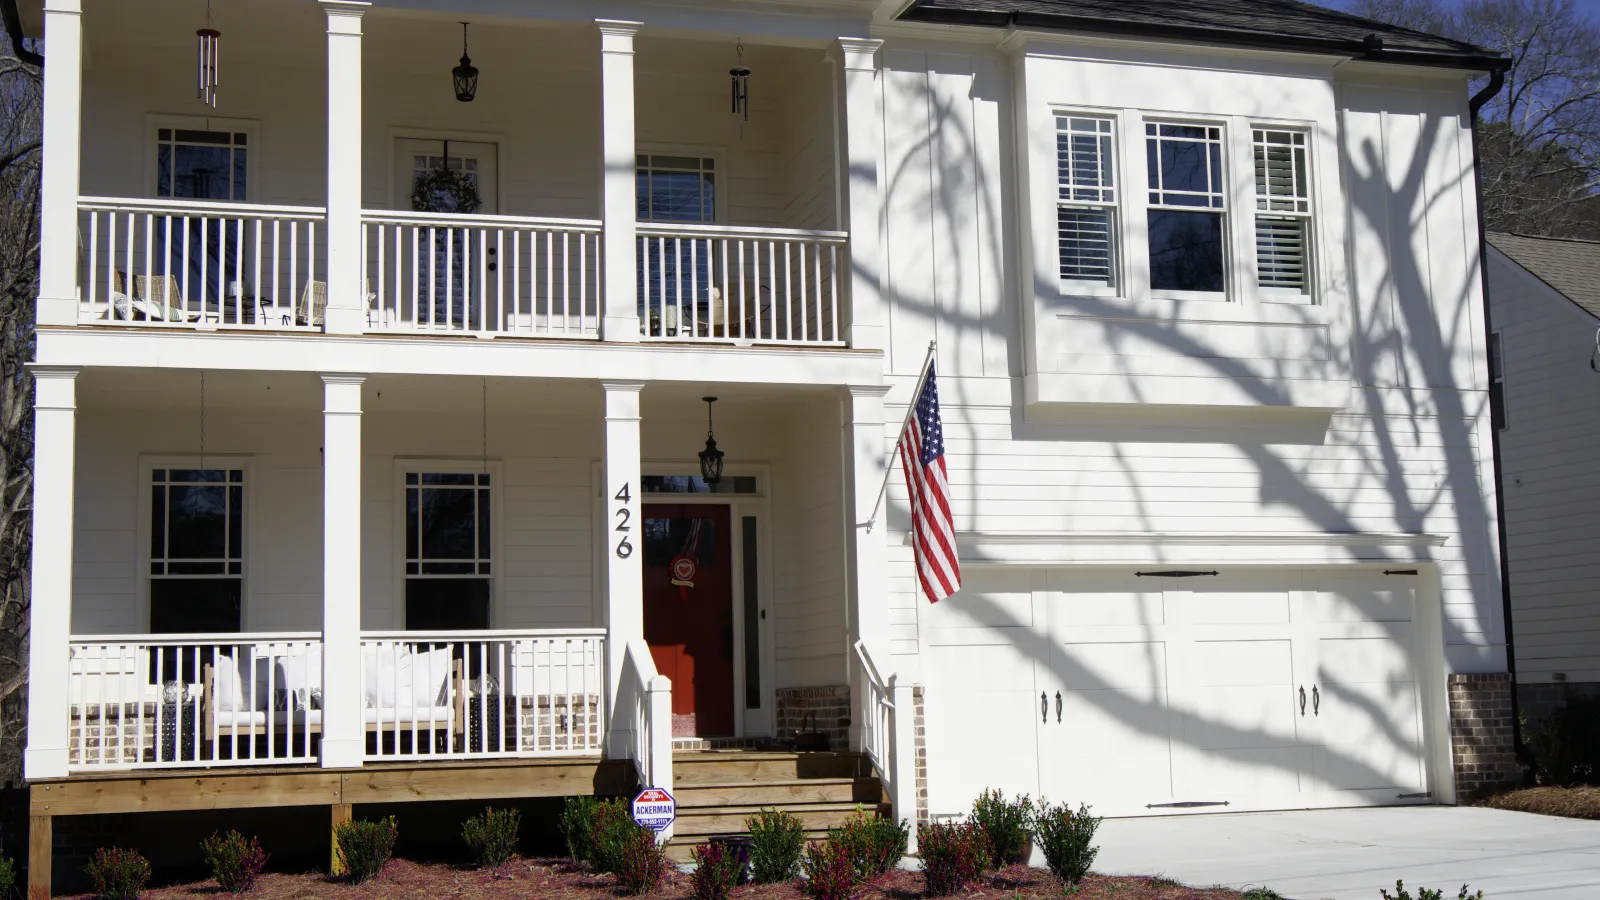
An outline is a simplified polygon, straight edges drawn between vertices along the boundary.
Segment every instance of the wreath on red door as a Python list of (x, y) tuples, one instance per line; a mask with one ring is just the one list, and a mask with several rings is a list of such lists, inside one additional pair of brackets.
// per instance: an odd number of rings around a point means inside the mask
[(693, 589), (698, 569), (698, 549), (704, 520), (693, 519), (683, 546), (678, 555), (672, 559), (669, 569), (671, 583), (679, 587), (680, 599), (687, 601), (689, 589)]

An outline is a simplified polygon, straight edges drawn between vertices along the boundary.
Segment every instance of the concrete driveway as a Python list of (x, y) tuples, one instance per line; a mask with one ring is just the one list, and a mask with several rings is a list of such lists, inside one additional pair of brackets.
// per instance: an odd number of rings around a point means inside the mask
[(1414, 895), (1417, 886), (1444, 889), (1451, 900), (1464, 882), (1484, 891), (1485, 900), (1593, 900), (1600, 897), (1600, 823), (1470, 807), (1410, 807), (1249, 813), (1108, 820), (1101, 826), (1095, 871), (1108, 874), (1161, 874), (1192, 886), (1269, 887), (1294, 900), (1379, 900), (1379, 890), (1402, 878)]

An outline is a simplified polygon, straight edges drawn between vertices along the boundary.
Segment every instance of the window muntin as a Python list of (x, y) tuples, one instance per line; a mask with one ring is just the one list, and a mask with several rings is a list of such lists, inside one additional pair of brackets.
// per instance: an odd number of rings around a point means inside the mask
[(715, 160), (710, 157), (640, 154), (636, 158), (637, 200), (637, 214), (640, 221), (709, 223), (715, 221)]
[(245, 201), (246, 195), (247, 134), (240, 132), (161, 128), (157, 130), (157, 196), (232, 201)]
[(1146, 124), (1146, 149), (1149, 184), (1148, 233), (1151, 290), (1220, 293), (1226, 290), (1225, 226), (1226, 196), (1222, 151), (1223, 141), (1221, 126), (1152, 122)]
[(1062, 115), (1057, 117), (1058, 229), (1059, 274), (1062, 281), (1089, 282), (1110, 286), (1115, 283), (1116, 259), (1116, 194), (1114, 176), (1114, 144), (1112, 120), (1100, 117)]
[(1252, 129), (1256, 206), (1255, 226), (1258, 286), (1276, 293), (1310, 294), (1311, 210), (1307, 140), (1304, 132), (1267, 129)]
[(415, 471), (405, 473), (405, 569), (406, 595), (405, 627), (412, 630), (488, 629), (492, 580), (491, 477), (488, 473), (437, 472)]
[(244, 474), (242, 469), (185, 468), (156, 468), (151, 471), (150, 544), (150, 629), (152, 633), (193, 633), (238, 632), (242, 627), (243, 569)]

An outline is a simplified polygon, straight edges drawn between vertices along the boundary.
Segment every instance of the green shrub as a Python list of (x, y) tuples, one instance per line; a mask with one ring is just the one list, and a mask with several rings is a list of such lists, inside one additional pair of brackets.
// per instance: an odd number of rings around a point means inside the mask
[(827, 840), (809, 843), (802, 864), (805, 880), (801, 886), (802, 891), (814, 900), (849, 900), (857, 880), (857, 870), (849, 849), (838, 839), (831, 837)]
[(874, 813), (870, 813), (858, 806), (856, 812), (838, 828), (830, 830), (830, 841), (838, 843), (850, 860), (859, 879), (867, 880), (881, 876), (897, 865), (905, 854), (908, 842), (909, 828), (904, 822), (897, 824)]
[(1262, 886), (1248, 887), (1243, 893), (1243, 900), (1284, 900), (1284, 898), (1277, 892), (1269, 888)]
[(615, 874), (622, 892), (629, 895), (639, 895), (651, 893), (658, 889), (665, 878), (670, 864), (653, 830), (633, 822), (630, 816), (625, 837), (619, 837), (620, 846), (617, 852)]
[(135, 850), (112, 847), (97, 849), (87, 866), (86, 871), (93, 883), (97, 900), (136, 900), (144, 889), (151, 876), (151, 868), (147, 860)]
[(1563, 786), (1586, 784), (1600, 784), (1600, 698), (1574, 697), (1556, 709), (1534, 729), (1528, 741), (1534, 760), (1536, 778), (1540, 784)]
[(585, 795), (566, 798), (559, 822), (560, 830), (565, 840), (571, 859), (575, 862), (589, 862), (593, 846), (592, 824), (595, 810), (601, 803), (599, 798)]
[(517, 853), (520, 825), (520, 811), (516, 809), (496, 810), (489, 806), (482, 815), (469, 818), (462, 825), (462, 836), (469, 848), (478, 866), (482, 868), (497, 868), (505, 864)]
[(1047, 865), (1053, 875), (1064, 884), (1076, 886), (1089, 871), (1099, 850), (1092, 842), (1101, 820), (1091, 815), (1088, 806), (1084, 805), (1074, 812), (1067, 804), (1052, 805), (1040, 803), (1034, 817), (1034, 835), (1045, 856)]
[(245, 893), (252, 889), (258, 876), (264, 870), (268, 857), (255, 837), (247, 838), (235, 829), (223, 834), (220, 830), (202, 842), (204, 857), (222, 891), (228, 893)]
[(803, 826), (795, 817), (784, 811), (776, 809), (763, 809), (758, 814), (747, 819), (746, 825), (751, 837), (750, 857), (753, 881), (760, 883), (778, 883), (792, 880), (798, 875), (806, 841)]
[(727, 900), (733, 887), (738, 884), (745, 871), (748, 859), (740, 846), (719, 842), (709, 842), (695, 847), (691, 854), (696, 867), (691, 877), (691, 896), (696, 900)]
[(16, 880), (15, 862), (9, 857), (0, 857), (0, 897), (9, 897)]
[(985, 790), (975, 802), (970, 819), (984, 832), (990, 845), (992, 867), (997, 869), (1016, 862), (1027, 863), (1026, 859), (1021, 858), (1028, 845), (1035, 806), (1027, 794), (1008, 801), (1000, 790)]
[(992, 855), (986, 836), (976, 823), (969, 822), (958, 824), (941, 823), (928, 826), (919, 831), (919, 851), (922, 858), (925, 883), (925, 894), (929, 896), (946, 896), (959, 892), (967, 885), (981, 878)]
[(592, 810), (590, 826), (591, 842), (587, 857), (592, 866), (601, 873), (620, 874), (623, 858), (635, 841), (638, 825), (633, 821), (629, 804), (620, 798), (600, 802)]
[(398, 830), (394, 816), (377, 821), (353, 821), (341, 823), (334, 828), (334, 835), (339, 854), (344, 864), (346, 876), (352, 884), (360, 884), (377, 876), (391, 857)]
[[(1397, 879), (1396, 886), (1396, 893), (1392, 896), (1385, 890), (1379, 889), (1383, 900), (1412, 900), (1412, 896), (1403, 886), (1403, 881)], [(1434, 889), (1420, 888), (1416, 900), (1445, 900), (1444, 892)], [(1474, 893), (1469, 893), (1469, 887), (1464, 884), (1460, 889), (1456, 900), (1483, 900), (1484, 895), (1481, 889)]]

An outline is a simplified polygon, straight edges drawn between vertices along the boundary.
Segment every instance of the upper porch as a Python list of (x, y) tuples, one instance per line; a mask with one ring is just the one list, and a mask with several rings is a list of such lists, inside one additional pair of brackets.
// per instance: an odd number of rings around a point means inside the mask
[[(290, 3), (243, 0), (216, 8), (210, 25), (223, 35), (214, 106), (197, 87), (194, 9), (168, 0), (134, 7), (109, 0), (52, 0), (43, 14), (51, 69), (45, 135), (54, 162), (65, 145), (80, 151), (47, 178), (40, 323), (98, 330), (361, 336), (877, 349), (876, 289), (860, 290), (851, 231), (848, 83), (865, 53), (869, 89), (876, 43), (836, 37), (866, 24), (747, 11), (706, 18), (696, 30), (677, 11), (658, 22), (540, 19), (506, 11), (486, 16), (335, 0)], [(450, 74), (465, 51), (480, 74), (470, 103), (457, 99)], [(729, 69), (750, 68), (748, 109), (732, 110)]]

